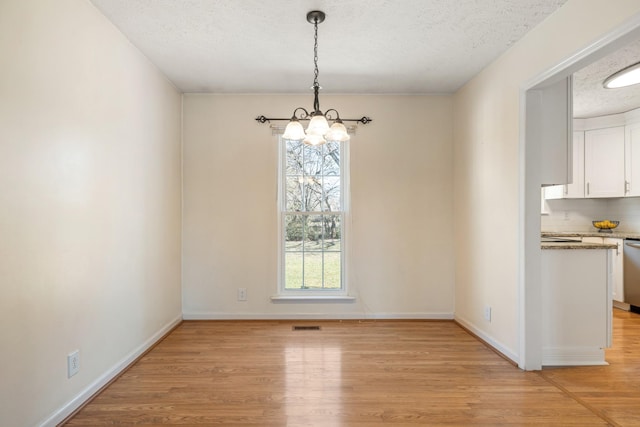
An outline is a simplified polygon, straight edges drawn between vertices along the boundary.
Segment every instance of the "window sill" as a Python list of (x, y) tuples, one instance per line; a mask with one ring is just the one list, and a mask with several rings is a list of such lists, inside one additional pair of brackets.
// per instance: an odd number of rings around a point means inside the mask
[(271, 296), (271, 301), (275, 303), (298, 302), (337, 302), (346, 303), (355, 302), (356, 298), (352, 296), (344, 295), (277, 295), (275, 296)]

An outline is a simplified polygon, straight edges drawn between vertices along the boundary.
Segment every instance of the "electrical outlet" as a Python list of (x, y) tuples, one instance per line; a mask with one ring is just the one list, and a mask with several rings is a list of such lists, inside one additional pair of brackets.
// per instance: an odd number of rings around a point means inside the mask
[(68, 373), (68, 378), (70, 378), (74, 375), (78, 373), (80, 368), (79, 354), (79, 350), (77, 350), (67, 355)]
[(245, 288), (238, 288), (237, 295), (237, 300), (240, 301), (247, 301), (247, 289)]
[(484, 309), (484, 317), (486, 321), (491, 322), (491, 307), (489, 306), (485, 306)]

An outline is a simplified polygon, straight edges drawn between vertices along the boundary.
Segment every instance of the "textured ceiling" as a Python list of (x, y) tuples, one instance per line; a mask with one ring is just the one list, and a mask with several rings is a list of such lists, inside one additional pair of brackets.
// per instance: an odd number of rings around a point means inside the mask
[(124, 34), (184, 92), (249, 93), (284, 93), (307, 92), (313, 80), (313, 26), (305, 20), (306, 12), (317, 9), (327, 13), (327, 20), (319, 26), (319, 81), (326, 93), (452, 93), (563, 4), (565, 0), (236, 0), (91, 0)]
[(602, 84), (605, 79), (613, 73), (630, 65), (640, 61), (640, 40), (629, 44), (582, 69), (574, 74), (574, 117), (581, 118), (586, 118), (625, 112), (640, 107), (640, 85), (636, 85), (617, 89), (604, 89)]
[[(184, 92), (247, 93), (309, 93), (313, 78), (313, 26), (306, 21), (306, 13), (317, 8), (327, 14), (327, 20), (319, 26), (319, 80), (325, 93), (453, 93), (567, 0), (375, 0), (99, 0), (91, 0), (124, 34)], [(601, 82), (613, 72), (640, 60), (640, 41), (628, 45), (574, 74), (574, 115), (583, 118), (622, 112), (640, 107), (640, 85), (629, 88), (605, 90)]]

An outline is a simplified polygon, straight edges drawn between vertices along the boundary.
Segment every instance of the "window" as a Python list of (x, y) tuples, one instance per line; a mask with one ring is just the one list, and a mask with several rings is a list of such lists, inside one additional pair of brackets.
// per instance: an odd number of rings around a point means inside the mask
[(344, 262), (345, 168), (346, 143), (329, 142), (320, 146), (308, 146), (299, 141), (288, 141), (281, 138), (280, 187), (279, 205), (280, 209), (281, 248), (280, 259), (280, 294), (307, 295), (345, 295), (344, 274)]

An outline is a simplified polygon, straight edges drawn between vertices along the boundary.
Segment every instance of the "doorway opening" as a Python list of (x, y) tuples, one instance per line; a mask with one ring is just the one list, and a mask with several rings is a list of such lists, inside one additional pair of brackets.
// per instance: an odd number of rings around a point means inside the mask
[[(543, 184), (552, 184), (552, 182), (543, 182), (548, 175), (543, 170), (543, 161), (541, 147), (535, 143), (537, 133), (542, 131), (538, 120), (526, 111), (536, 91), (544, 90), (566, 81), (577, 71), (631, 42), (640, 38), (640, 16), (637, 16), (604, 36), (596, 42), (552, 68), (540, 74), (522, 86), (520, 97), (521, 101), (520, 132), (520, 167), (519, 234), (520, 238), (519, 259), (520, 282), (519, 291), (519, 330), (520, 342), (519, 349), (520, 359), (518, 364), (521, 369), (530, 370), (539, 370), (542, 366), (542, 339), (541, 322), (543, 311), (541, 292), (541, 274), (540, 235), (541, 228), (540, 209), (541, 200), (540, 189)], [(552, 96), (542, 100), (539, 106), (543, 111), (546, 107), (554, 108)], [(570, 125), (567, 124), (566, 132), (570, 131)], [(567, 163), (567, 175), (571, 171)]]

